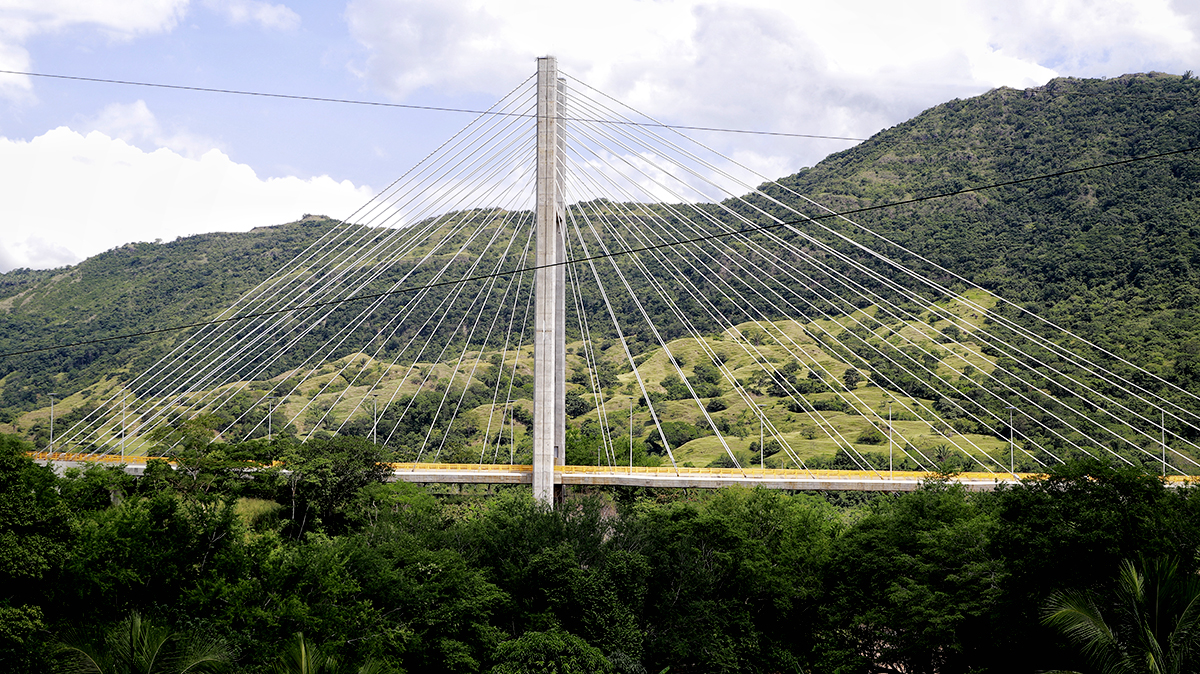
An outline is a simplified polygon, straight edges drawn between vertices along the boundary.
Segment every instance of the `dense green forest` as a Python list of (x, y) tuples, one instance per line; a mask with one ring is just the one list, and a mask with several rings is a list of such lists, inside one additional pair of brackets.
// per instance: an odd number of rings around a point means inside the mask
[[(1200, 535), (1200, 490), (1167, 488), (1154, 477), (1093, 462), (1064, 465), (1046, 479), (974, 494), (938, 478), (907, 494), (797, 493), (736, 489), (696, 493), (631, 489), (572, 493), (555, 511), (538, 507), (522, 487), (439, 491), (382, 482), (379, 447), (350, 437), (299, 444), (283, 439), (182, 459), (177, 470), (155, 461), (139, 479), (100, 465), (58, 476), (25, 456), (28, 445), (14, 436), (0, 436), (0, 661), (9, 672), (68, 671), (82, 650), (100, 657), (118, 654), (125, 636), (150, 627), (180, 652), (201, 643), (233, 672), (301, 671), (282, 668), (298, 638), (338, 659), (346, 672), (369, 664), (393, 672), (1024, 672), (1064, 669), (1091, 671), (1078, 645), (1043, 621), (1053, 602), (1080, 591), (1111, 622), (1125, 647), (1137, 641), (1119, 612), (1121, 562), (1149, 569), (1159, 560), (1174, 560), (1181, 574), (1195, 573)], [(286, 467), (245, 474), (233, 455), (273, 457)]]
[[(1020, 305), (1185, 386), (1196, 387), (1195, 362), (1200, 345), (1200, 157), (1190, 152), (1154, 160), (1090, 170), (866, 213), (854, 218), (875, 232)], [(813, 168), (762, 187), (781, 202), (794, 203), (801, 194), (835, 210), (850, 210), (1074, 170), (1145, 156), (1196, 148), (1200, 143), (1200, 79), (1151, 72), (1105, 80), (1061, 78), (1028, 90), (1001, 88), (978, 97), (941, 104), (846, 151), (832, 155)], [(862, 233), (827, 219), (854, 239), (869, 240)]]

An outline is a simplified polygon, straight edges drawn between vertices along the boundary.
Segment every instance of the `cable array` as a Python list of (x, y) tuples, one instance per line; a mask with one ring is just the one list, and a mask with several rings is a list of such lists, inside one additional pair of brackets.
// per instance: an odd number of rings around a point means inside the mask
[[(1194, 471), (1199, 400), (1121, 358), (984, 290), (852, 218), (777, 183), (570, 77), (564, 89), (566, 232), (571, 390), (568, 459), (607, 465), (659, 460), (676, 466), (696, 459), (742, 469), (758, 464), (799, 468), (830, 461), (877, 474), (893, 468), (936, 470), (949, 466), (995, 473), (1044, 468), (1078, 455), (1175, 472)], [(533, 296), (534, 86), (527, 80), (344, 221), (206, 325), (196, 328), (153, 366), (115, 387), (55, 444), (97, 454), (199, 451), (206, 443), (265, 440), (283, 433), (308, 440), (353, 435), (387, 446), (399, 460), (527, 464), (532, 393), (531, 301)]]

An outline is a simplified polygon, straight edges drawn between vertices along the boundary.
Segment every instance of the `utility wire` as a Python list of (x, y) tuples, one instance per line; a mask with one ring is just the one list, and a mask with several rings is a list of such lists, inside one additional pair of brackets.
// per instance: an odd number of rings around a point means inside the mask
[(569, 265), (723, 238), (738, 236), (821, 220), (838, 218), (945, 198), (958, 195), (1010, 186), (1185, 154), (1200, 150), (1200, 145), (1186, 148), (1135, 157), (1040, 175), (967, 188), (893, 202), (797, 219), (780, 221), (764, 225), (719, 232), (677, 241), (609, 252), (546, 265), (541, 265), (386, 291), (225, 318), (199, 322), (53, 346), (0, 353), (0, 358), (4, 358), (146, 336), (281, 314), (309, 309), (367, 300), (483, 280), (565, 265)]
[[(288, 94), (134, 81), (9, 70), (0, 70), (0, 74), (5, 74), (65, 80), (198, 92), (317, 102), (323, 102), (440, 112), (448, 112), (481, 115), (535, 118), (536, 114), (478, 110), (474, 109), (394, 103), (374, 101)], [(577, 119), (559, 116), (559, 120), (615, 124), (633, 124), (682, 130), (705, 131), (754, 135), (849, 141), (861, 142), (867, 138), (824, 135), (694, 126), (595, 119)]]

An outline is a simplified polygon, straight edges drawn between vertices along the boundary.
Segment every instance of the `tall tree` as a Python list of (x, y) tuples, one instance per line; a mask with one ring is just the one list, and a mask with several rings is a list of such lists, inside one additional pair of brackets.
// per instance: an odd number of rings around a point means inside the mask
[(72, 525), (71, 512), (58, 492), (55, 477), (50, 469), (37, 465), (25, 455), (31, 446), (12, 435), (0, 434), (0, 660), (6, 672), (36, 671), (48, 645), (42, 636), (47, 628), (47, 620), (42, 605), (45, 595), (71, 554), (76, 531)]

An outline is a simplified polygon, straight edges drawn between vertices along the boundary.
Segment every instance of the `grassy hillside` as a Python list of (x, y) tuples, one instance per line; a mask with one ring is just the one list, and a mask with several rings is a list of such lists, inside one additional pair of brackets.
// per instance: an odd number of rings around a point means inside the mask
[[(93, 257), (77, 265), (51, 270), (19, 269), (0, 275), (0, 352), (20, 351), (196, 322), (211, 317), (307, 247), (328, 228), (330, 220), (312, 217), (294, 223), (242, 233), (213, 233), (177, 239), (173, 242), (131, 243)], [(92, 386), (105, 377), (151, 364), (177, 336), (168, 334), (135, 340), (121, 340), (84, 347), (7, 357), (0, 361), (0, 409), (7, 413), (0, 421), (9, 421), (14, 412), (46, 405), (50, 393), (63, 397)]]
[[(647, 386), (658, 420), (664, 422), (675, 459), (681, 465), (704, 466), (727, 461), (727, 445), (742, 465), (793, 466), (831, 460), (840, 446), (825, 429), (831, 428), (864, 453), (874, 452), (881, 462), (889, 449), (882, 437), (868, 435), (877, 423), (890, 417), (897, 435), (906, 438), (910, 449), (944, 461), (957, 445), (998, 457), (1007, 451), (1005, 441), (982, 433), (962, 434), (926, 409), (933, 401), (921, 400), (865, 382), (848, 389), (841, 381), (849, 366), (810, 337), (815, 326), (785, 321), (745, 324), (728, 333), (672, 341), (668, 348), (688, 379), (710, 362), (702, 340), (745, 387), (746, 397), (724, 383), (699, 400), (672, 396), (670, 383), (676, 372), (663, 349), (649, 349), (636, 358), (638, 373)], [(452, 379), (456, 360), (397, 365), (356, 353), (325, 364), (293, 394), (272, 399), (274, 432), (319, 437), (332, 433), (374, 438), (396, 451), (398, 460), (436, 460), (452, 462), (529, 462), (532, 397), (532, 347), (522, 348), (513, 389), (505, 372), (498, 375), (499, 351), (467, 352), (465, 372)], [(601, 402), (584, 381), (584, 342), (568, 343), (569, 389), (586, 404), (571, 411), (567, 459), (575, 464), (625, 463), (631, 459), (639, 465), (666, 463), (658, 433), (633, 371), (626, 367), (622, 350), (607, 339), (593, 348), (614, 375)], [(754, 356), (747, 355), (748, 337), (757, 331), (782, 333), (812, 356), (820, 369), (809, 378), (822, 380), (804, 399), (832, 405), (815, 413), (804, 410), (763, 380), (763, 362), (785, 369), (796, 360), (782, 347), (758, 343)], [(233, 398), (222, 413), (225, 423), (212, 419), (217, 441), (239, 441), (245, 433), (261, 439), (267, 435), (266, 404), (257, 402), (287, 375), (268, 380), (238, 383), (226, 388)], [(59, 431), (88, 408), (88, 396), (104, 397), (116, 382), (103, 379), (85, 395), (71, 395), (57, 404)], [(947, 349), (942, 368), (957, 372), (970, 363), (985, 370), (993, 364), (966, 351), (974, 345), (966, 342)], [(49, 408), (42, 408), (22, 415), (17, 422), (43, 445), (48, 441)], [(160, 453), (164, 438), (139, 436), (135, 425), (126, 447), (128, 454)], [(894, 453), (897, 467), (916, 468), (898, 445)], [(114, 427), (96, 441), (115, 447), (121, 444)], [(711, 431), (701, 407), (708, 411), (722, 433), (721, 439)], [(409, 421), (397, 426), (396, 419), (410, 406)], [(807, 371), (795, 363), (796, 378), (803, 378)], [(391, 404), (381, 389), (397, 391)], [(758, 450), (760, 436), (767, 440), (764, 453)], [(227, 421), (245, 413), (244, 419), (231, 425)], [(503, 403), (511, 394), (515, 411)], [(611, 436), (602, 439), (604, 425), (611, 429)], [(764, 423), (751, 406), (763, 409)], [(795, 454), (781, 452), (781, 442)]]
[[(710, 358), (671, 309), (694, 318), (712, 352), (722, 353), (748, 399), (726, 381), (691, 400), (662, 349), (645, 329), (625, 334), (678, 460), (704, 466), (732, 449), (743, 463), (757, 450), (760, 420), (748, 405), (761, 405), (776, 437), (803, 459), (831, 460), (839, 442), (881, 455), (888, 447), (877, 433), (891, 400), (893, 428), (923, 456), (943, 454), (948, 445), (969, 446), (968, 454), (1002, 453), (1009, 430), (1001, 421), (1014, 394), (989, 392), (984, 376), (1001, 366), (1000, 386), (1054, 398), (1067, 424), (1108, 424), (1101, 409), (1026, 377), (1007, 374), (1018, 366), (1059, 370), (1097, 387), (1099, 381), (1044, 349), (1016, 355), (995, 346), (1014, 334), (993, 320), (1001, 316), (1115, 368), (1119, 374), (1194, 411), (1196, 401), (1081, 343), (1071, 332), (1196, 394), (1200, 391), (1200, 161), (1194, 153), (1074, 173), (1067, 171), (1200, 145), (1200, 82), (1177, 76), (1150, 74), (1103, 80), (1060, 79), (1027, 91), (999, 89), (973, 99), (945, 103), (800, 173), (762, 187), (773, 200), (751, 197), (751, 205), (796, 222), (796, 212), (819, 215), (805, 197), (842, 212), (1056, 173), (1047, 179), (861, 213), (854, 218), (886, 241), (836, 218), (797, 226), (837, 251), (852, 251), (851, 240), (920, 270), (953, 290), (939, 298), (910, 282), (911, 298), (884, 287), (871, 289), (890, 304), (844, 299), (800, 318), (763, 302), (764, 321), (728, 330), (705, 322), (704, 311), (679, 287), (663, 294), (634, 283), (633, 291), (667, 340), (685, 378), (702, 378)], [(23, 270), (0, 275), (0, 350), (11, 351), (191, 322), (213, 315), (325, 232), (331, 221), (314, 218), (243, 234), (204, 235), (164, 244), (129, 244), (70, 268), (41, 272)], [(457, 461), (524, 452), (527, 439), (521, 411), (497, 413), (490, 392), (505, 375), (491, 362), (514, 355), (463, 344), (479, 364), (470, 380), (447, 381), (452, 365), (427, 356), (410, 368), (345, 347), (276, 409), (280, 426), (295, 415), (292, 432), (370, 433), (372, 422), (359, 370), (394, 384), (405, 406), (424, 410), (388, 443), (403, 452), (425, 444)], [(48, 394), (57, 394), (66, 416), (156, 360), (177, 336), (166, 336), (5, 358), (0, 365), (0, 408), (23, 434), (48, 438)], [(632, 405), (635, 454), (662, 447), (622, 349), (613, 349), (613, 332), (602, 321), (590, 335), (612, 378), (602, 409), (577, 376), (582, 398), (570, 446), (581, 463), (595, 461), (601, 416), (627, 454), (629, 411)], [(233, 407), (244, 420), (212, 425), (223, 436), (263, 432), (256, 397), (294, 374), (286, 359), (253, 383)], [(796, 297), (828, 302), (821, 290), (798, 285), (765, 264), (763, 280)], [(582, 341), (573, 316), (568, 317), (572, 369), (582, 369)], [(782, 371), (808, 402), (802, 403), (763, 376), (766, 370)], [(334, 313), (309, 339), (323, 339), (349, 322), (349, 315)], [(528, 376), (521, 366), (513, 385), (517, 409), (529, 403)], [(1058, 324), (1064, 333), (994, 299), (998, 295)], [(459, 400), (464, 412), (456, 422), (440, 421), (438, 409)], [(623, 318), (640, 311), (628, 298), (616, 298), (613, 310)], [(932, 374), (923, 380), (895, 366), (907, 358)], [(802, 363), (773, 342), (784, 338), (809, 354)], [(604, 312), (600, 296), (585, 289), (581, 300), (588, 311)], [(395, 307), (387, 303), (358, 330), (369, 331)], [(1047, 446), (1076, 441), (1073, 435), (1032, 437)], [(840, 377), (853, 367), (866, 379), (848, 389)], [(728, 209), (768, 222), (745, 205), (729, 201)], [(376, 400), (380, 420), (402, 412)], [(864, 258), (866, 267), (887, 272), (884, 262)], [(803, 248), (801, 234), (777, 232)], [(1200, 434), (1195, 428), (1172, 428), (1189, 438)], [(703, 409), (723, 431), (714, 436)], [(995, 421), (971, 421), (965, 409)], [(413, 268), (404, 260), (391, 277)], [(949, 316), (958, 327), (943, 331)], [(421, 331), (409, 325), (400, 337)]]

